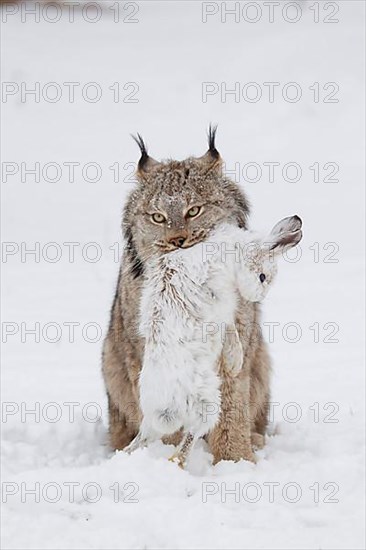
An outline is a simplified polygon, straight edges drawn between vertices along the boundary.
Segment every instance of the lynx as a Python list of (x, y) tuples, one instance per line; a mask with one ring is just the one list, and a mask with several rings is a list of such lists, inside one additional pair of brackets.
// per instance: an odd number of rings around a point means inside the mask
[[(249, 212), (248, 200), (238, 186), (223, 175), (221, 157), (215, 146), (216, 128), (210, 128), (208, 137), (209, 149), (202, 157), (159, 162), (150, 157), (141, 136), (135, 138), (142, 152), (137, 171), (137, 185), (130, 195), (124, 209), (122, 224), (124, 238), (126, 243), (111, 312), (110, 324), (103, 348), (103, 373), (108, 397), (110, 446), (114, 449), (125, 449), (138, 434), (142, 418), (139, 402), (139, 380), (144, 354), (144, 340), (139, 331), (139, 310), (146, 263), (152, 256), (163, 255), (178, 249), (188, 248), (207, 239), (218, 226), (225, 223), (246, 229)], [(258, 304), (239, 298), (235, 323), (243, 351), (242, 368), (237, 376), (233, 376), (225, 366), (231, 349), (224, 345), (219, 363), (221, 402), (220, 420), (206, 438), (215, 463), (223, 459), (236, 461), (243, 459), (254, 461), (253, 446), (262, 446), (267, 424), (269, 396), (270, 364), (266, 346), (257, 330), (260, 313)], [(179, 431), (164, 438), (164, 442), (178, 445), (183, 434)]]

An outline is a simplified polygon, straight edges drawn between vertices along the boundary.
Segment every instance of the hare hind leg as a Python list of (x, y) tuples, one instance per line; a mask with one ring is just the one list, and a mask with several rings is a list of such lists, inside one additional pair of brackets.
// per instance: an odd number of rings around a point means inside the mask
[(143, 438), (140, 432), (138, 434), (127, 447), (124, 448), (124, 451), (129, 454), (130, 454), (139, 448), (142, 448), (147, 446), (148, 442), (147, 438)]
[(169, 459), (169, 461), (177, 463), (180, 468), (184, 469), (185, 465), (186, 465), (187, 459), (196, 439), (194, 435), (188, 432), (181, 445), (178, 449)]

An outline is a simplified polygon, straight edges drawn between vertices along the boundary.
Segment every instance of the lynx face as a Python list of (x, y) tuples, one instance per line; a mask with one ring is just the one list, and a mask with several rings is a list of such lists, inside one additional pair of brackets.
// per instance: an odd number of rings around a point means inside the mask
[(237, 186), (222, 175), (221, 158), (214, 145), (215, 131), (210, 129), (209, 138), (209, 151), (201, 158), (189, 158), (183, 161), (157, 162), (147, 155), (146, 148), (140, 136), (138, 142), (142, 153), (137, 172), (138, 188), (130, 195), (125, 209), (123, 221), (124, 233), (128, 243), (127, 247), (134, 265), (139, 267), (135, 272), (142, 272), (144, 261), (153, 255), (166, 253), (179, 248), (187, 248), (205, 239), (218, 224), (225, 221), (245, 228), (249, 207), (246, 198)]

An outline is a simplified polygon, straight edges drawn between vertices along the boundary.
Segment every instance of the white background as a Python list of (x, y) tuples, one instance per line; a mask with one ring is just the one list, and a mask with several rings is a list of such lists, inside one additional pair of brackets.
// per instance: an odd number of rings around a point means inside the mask
[[(255, 24), (229, 15), (222, 23), (220, 11), (202, 23), (202, 2), (139, 2), (134, 24), (122, 20), (135, 10), (120, 5), (120, 21), (116, 23), (106, 1), (99, 21), (92, 24), (76, 9), (73, 24), (64, 5), (61, 20), (53, 23), (28, 15), (23, 23), (21, 9), (2, 23), (2, 80), (31, 88), (39, 81), (41, 93), (39, 104), (29, 94), (23, 102), (20, 92), (2, 99), (2, 163), (16, 163), (20, 170), (2, 182), (2, 240), (19, 253), (3, 256), (2, 301), (3, 340), (2, 397), (6, 412), (2, 420), (3, 478), (15, 490), (3, 505), (3, 548), (305, 548), (363, 548), (364, 369), (363, 364), (364, 321), (363, 254), (364, 247), (363, 84), (364, 2), (348, 1), (319, 5), (319, 23), (314, 22), (314, 2), (298, 2), (301, 18), (294, 24), (295, 8), (276, 7), (273, 24), (269, 22), (269, 8), (257, 1), (245, 18), (259, 17)], [(141, 132), (156, 159), (202, 155), (206, 149), (205, 133), (210, 121), (218, 123), (217, 145), (230, 171), (254, 162), (262, 167), (262, 175), (258, 182), (240, 180), (252, 204), (251, 227), (268, 230), (282, 217), (298, 213), (305, 224), (299, 262), (282, 262), (277, 282), (263, 305), (263, 322), (278, 322), (272, 343), (274, 416), (265, 449), (258, 453), (258, 465), (223, 463), (213, 467), (203, 443), (195, 451), (185, 473), (166, 460), (172, 450), (158, 443), (133, 455), (110, 454), (106, 446), (106, 403), (100, 370), (102, 335), (93, 343), (84, 340), (81, 329), (88, 323), (97, 323), (105, 334), (118, 270), (110, 245), (121, 241), (120, 220), (124, 200), (133, 183), (123, 180), (132, 170), (125, 164), (138, 161), (138, 151), (129, 133)], [(263, 95), (258, 102), (216, 94), (202, 101), (202, 82), (214, 82), (229, 89), (256, 81)], [(21, 174), (21, 163), (30, 168), (58, 162), (63, 172), (56, 183)], [(137, 484), (136, 503), (126, 502), (131, 486), (116, 504), (110, 485)], [(88, 162), (99, 163), (103, 174), (98, 182), (86, 182), (80, 169)], [(95, 81), (103, 92), (100, 101), (91, 103), (82, 98), (81, 88)], [(89, 482), (100, 484), (102, 494), (97, 503), (87, 502), (80, 490)], [(303, 172), (298, 182), (286, 181), (281, 171), (288, 162), (297, 162)], [(283, 86), (291, 81), (301, 87), (302, 99), (293, 103), (282, 97)], [(63, 96), (53, 104), (41, 95), (48, 82), (58, 82)], [(101, 415), (100, 422), (90, 422), (81, 413), (84, 404), (97, 402)], [(103, 254), (95, 264), (82, 255), (83, 245), (96, 242)], [(338, 83), (337, 103), (325, 103), (324, 84)], [(56, 503), (48, 502), (56, 493), (41, 494), (46, 483), (57, 483), (62, 493)], [(338, 164), (337, 182), (325, 182), (325, 163)], [(301, 488), (298, 502), (291, 503), (293, 488), (283, 497), (283, 487), (290, 482)], [(135, 104), (122, 101), (133, 88), (122, 89), (130, 81), (138, 85)], [(70, 103), (65, 82), (79, 82), (74, 103)], [(43, 247), (51, 242), (59, 243), (60, 261), (49, 262), (55, 251)], [(110, 86), (119, 81), (122, 99), (115, 104)], [(40, 483), (40, 502), (23, 491)], [(335, 5), (339, 7), (338, 23), (324, 23)], [(267, 82), (278, 82), (273, 103), (268, 100)], [(265, 162), (280, 162), (272, 183)], [(120, 181), (115, 183), (109, 166), (120, 162)], [(40, 323), (40, 342), (24, 331)], [(78, 162), (73, 183), (64, 162)], [(65, 242), (79, 243), (72, 263)], [(79, 483), (72, 503), (65, 482)], [(320, 181), (316, 183), (310, 166), (320, 163)], [(74, 343), (70, 341), (67, 322), (76, 322)], [(52, 424), (56, 409), (44, 405), (55, 401), (62, 418)], [(321, 101), (315, 102), (311, 86), (318, 81)], [(40, 246), (40, 258), (20, 252)], [(58, 342), (48, 342), (56, 333), (50, 322), (60, 325)], [(74, 423), (65, 402), (76, 402)], [(267, 483), (278, 483), (271, 503)], [(20, 413), (38, 406), (40, 417)], [(205, 482), (215, 494), (203, 499)], [(288, 322), (301, 329), (297, 343), (293, 326), (286, 330)], [(319, 343), (314, 339), (314, 322), (319, 324)], [(325, 502), (336, 486), (335, 502)], [(238, 491), (225, 500), (225, 488)], [(257, 483), (246, 495), (245, 483)], [(314, 484), (319, 484), (319, 503), (315, 497)], [(86, 408), (91, 418), (97, 409)], [(268, 325), (262, 327), (268, 341)], [(96, 334), (90, 327), (89, 340)]]

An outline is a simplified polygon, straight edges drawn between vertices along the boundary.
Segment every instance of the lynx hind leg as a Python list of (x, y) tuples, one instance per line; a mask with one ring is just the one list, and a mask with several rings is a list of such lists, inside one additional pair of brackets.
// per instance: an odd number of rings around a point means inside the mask
[(242, 368), (244, 355), (243, 352), (243, 348), (236, 328), (234, 324), (230, 324), (227, 328), (225, 332), (225, 336), (223, 345), (222, 356), (222, 367), (226, 373), (236, 376), (239, 374)]

